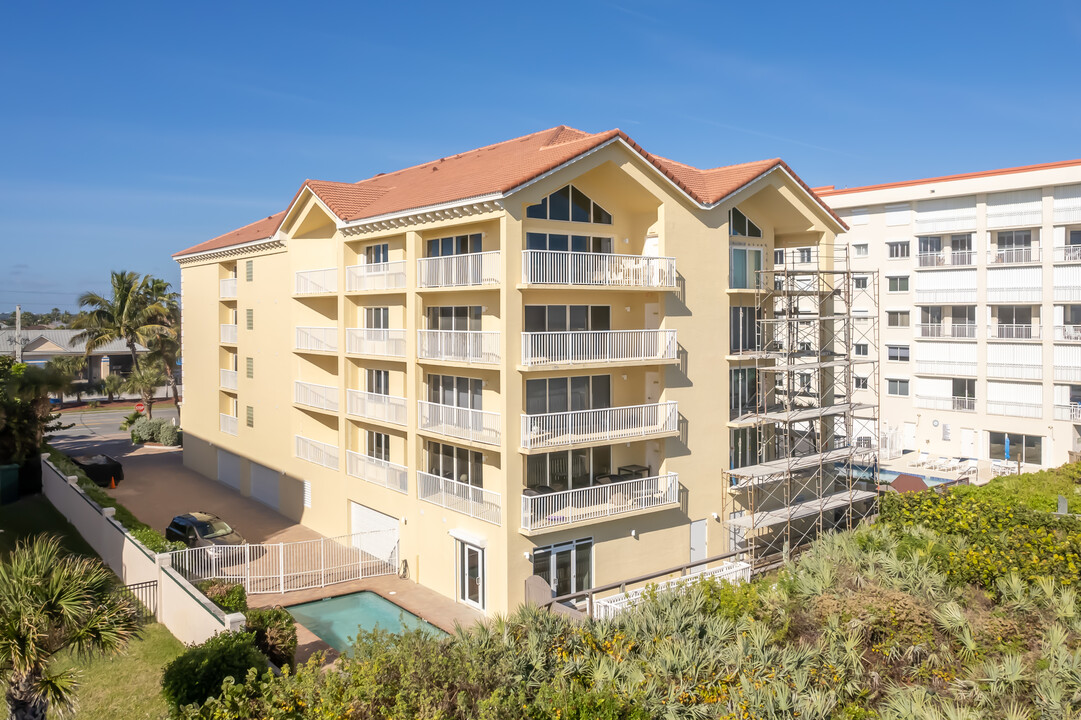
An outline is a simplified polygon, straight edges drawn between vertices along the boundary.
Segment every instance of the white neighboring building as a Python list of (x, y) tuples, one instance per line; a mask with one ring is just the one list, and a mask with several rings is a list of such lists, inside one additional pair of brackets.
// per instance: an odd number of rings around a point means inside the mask
[[(73, 342), (82, 331), (75, 329), (25, 329), (17, 334), (13, 328), (0, 329), (0, 355), (15, 355), (17, 343), (22, 345), (23, 362), (32, 365), (44, 365), (55, 356), (86, 356), (86, 341)], [(108, 343), (90, 352), (86, 366), (80, 375), (83, 380), (95, 382), (111, 374), (129, 374), (132, 363), (130, 351), (124, 341), (116, 340)], [(142, 344), (136, 344), (136, 353), (141, 356), (149, 351)]]
[(1068, 461), (1068, 451), (1081, 451), (1081, 160), (1054, 163), (845, 189), (817, 188), (817, 192), (851, 227), (839, 240), (850, 245), (853, 270), (876, 269), (880, 272), (881, 384), (880, 436), (908, 450), (984, 460), (1004, 458), (1007, 432), (1011, 459), (1049, 468)]

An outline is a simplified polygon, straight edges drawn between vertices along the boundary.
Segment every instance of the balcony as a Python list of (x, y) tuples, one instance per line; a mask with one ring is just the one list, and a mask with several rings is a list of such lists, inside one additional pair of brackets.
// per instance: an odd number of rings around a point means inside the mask
[(989, 363), (986, 365), (987, 377), (999, 379), (1038, 380), (1042, 379), (1042, 365), (1038, 364), (1004, 363)]
[(418, 259), (418, 276), (417, 283), (419, 288), (447, 288), (470, 287), (501, 284), (501, 253), (497, 251), (484, 252), (425, 258)]
[(406, 353), (406, 331), (402, 329), (364, 328), (346, 329), (346, 352), (352, 354), (404, 358)]
[(1054, 328), (1054, 337), (1055, 341), (1070, 342), (1081, 342), (1081, 325), (1056, 325)]
[(597, 444), (631, 440), (639, 440), (678, 432), (678, 411), (676, 401), (642, 405), (529, 415), (523, 414), (521, 418), (521, 448), (528, 450), (586, 444)]
[[(977, 291), (976, 287), (932, 288), (925, 288), (915, 287), (915, 304), (971, 304), (977, 302)], [(971, 272), (973, 283), (976, 276)], [(942, 273), (934, 273), (935, 277)]]
[(679, 506), (679, 488), (678, 475), (673, 474), (638, 479), (538, 495), (529, 495), (528, 489), (521, 499), (522, 505), (521, 528), (526, 535), (577, 523), (602, 520), (612, 517)]
[(364, 264), (346, 267), (346, 292), (381, 291), (390, 291), (404, 289), (406, 284), (405, 261), (395, 261), (395, 262)]
[(1055, 420), (1071, 421), (1077, 423), (1081, 423), (1081, 403), (1077, 402), (1073, 402), (1066, 404), (1058, 404), (1054, 406)]
[(219, 297), (222, 299), (236, 299), (237, 295), (237, 279), (234, 277), (219, 280)]
[(918, 253), (917, 258), (917, 265), (919, 268), (934, 267), (941, 267), (946, 265), (946, 254), (938, 250), (938, 252), (928, 252)]
[(330, 352), (337, 352), (338, 327), (303, 327), (299, 326), (295, 328), (296, 334), (295, 349), (299, 351)]
[(501, 358), (500, 345), (500, 333), (495, 331), (425, 330), (419, 330), (417, 356), (421, 359), (428, 360), (488, 364), (498, 364)]
[(236, 436), (238, 435), (238, 418), (235, 416), (224, 414), (219, 414), (219, 427), (221, 432), (231, 435)]
[(529, 367), (586, 364), (604, 364), (616, 362), (637, 362), (644, 363), (673, 361), (677, 359), (676, 330), (624, 330), (612, 331), (522, 332), (522, 365)]
[(988, 339), (1015, 340), (1039, 340), (1041, 336), (1041, 326), (1030, 324), (1001, 324), (988, 326)]
[(924, 374), (954, 376), (975, 376), (977, 373), (977, 362), (951, 361), (937, 361), (917, 360), (915, 364), (915, 370), (916, 374)]
[(975, 265), (976, 256), (976, 252), (971, 250), (964, 251), (960, 250), (950, 252), (950, 266), (971, 266)]
[(916, 337), (927, 338), (943, 338), (943, 325), (940, 323), (922, 323), (915, 326), (916, 332)]
[(1016, 247), (1012, 248), (994, 249), (988, 251), (988, 256), (987, 260), (989, 265), (1021, 264), (1030, 263), (1037, 263), (1041, 261), (1041, 248), (1037, 247)]
[(965, 323), (953, 322), (949, 329), (949, 337), (963, 339), (976, 339), (976, 323)]
[(499, 413), (495, 412), (476, 410), (422, 401), (418, 401), (418, 426), (420, 430), (469, 441), (491, 445), (499, 445), (501, 434), (500, 422), (501, 418)]
[(404, 466), (349, 450), (346, 453), (348, 475), (404, 494), (408, 494), (408, 469)]
[(1041, 418), (1043, 414), (1043, 408), (1042, 404), (1034, 403), (998, 402), (988, 400), (986, 413), (989, 415), (997, 415), (1030, 418)]
[(954, 396), (952, 397), (942, 397), (922, 396), (916, 395), (914, 404), (917, 408), (947, 411), (968, 412), (975, 412), (975, 398)]
[(537, 250), (524, 250), (522, 257), (522, 283), (529, 285), (553, 285), (655, 289), (674, 288), (676, 283), (675, 258), (580, 252)]
[(501, 525), (501, 497), (499, 493), (428, 473), (417, 471), (418, 487), (418, 499), (496, 525)]
[(406, 398), (375, 393), (359, 391), (349, 389), (347, 393), (347, 414), (367, 419), (402, 425), (407, 424), (407, 406), (408, 402)]
[(220, 341), (224, 344), (237, 344), (237, 324), (222, 324), (220, 327)]
[(238, 386), (238, 375), (236, 370), (220, 369), (220, 387), (227, 390), (237, 390)]
[(1054, 262), (1081, 262), (1081, 245), (1068, 245), (1054, 248)]
[(326, 268), (317, 270), (301, 271), (295, 272), (295, 295), (306, 295), (336, 293), (337, 289), (337, 278), (338, 272), (337, 268)]
[(1081, 382), (1081, 367), (1056, 365), (1054, 368), (1054, 381)]
[(337, 413), (339, 406), (339, 391), (337, 387), (297, 381), (295, 383), (294, 402), (301, 405), (330, 412)]
[(313, 440), (300, 435), (295, 435), (295, 455), (300, 459), (332, 469), (337, 470), (339, 461), (339, 451), (337, 446)]

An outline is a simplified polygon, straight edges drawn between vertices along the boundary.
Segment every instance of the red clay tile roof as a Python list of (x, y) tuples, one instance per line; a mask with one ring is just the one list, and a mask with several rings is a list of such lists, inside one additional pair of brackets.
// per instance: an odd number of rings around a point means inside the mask
[[(845, 225), (781, 160), (775, 159), (704, 170), (650, 154), (619, 129), (590, 134), (564, 125), (353, 183), (306, 180), (292, 202), (308, 188), (342, 221), (350, 222), (447, 203), (506, 193), (616, 138), (622, 139), (695, 201), (703, 205), (712, 205), (775, 167), (783, 167), (840, 225)], [(209, 250), (254, 239), (246, 232), (265, 221), (259, 222), (179, 253), (185, 254)]]
[(937, 182), (945, 182), (1043, 170), (1071, 167), (1081, 165), (1081, 159), (1022, 166), (985, 171), (981, 171), (919, 179), (845, 188), (837, 188), (833, 185), (814, 189), (817, 194), (824, 196), (830, 196), (875, 190), (897, 188)]
[(174, 254), (174, 258), (189, 254), (204, 252), (242, 244), (271, 237), (277, 230), (285, 215), (285, 210), (217, 237)]

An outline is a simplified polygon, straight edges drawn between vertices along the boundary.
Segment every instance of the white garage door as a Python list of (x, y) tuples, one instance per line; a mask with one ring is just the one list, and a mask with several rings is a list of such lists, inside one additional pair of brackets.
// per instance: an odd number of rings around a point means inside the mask
[(261, 502), (276, 510), (279, 508), (279, 494), (280, 474), (273, 469), (255, 463), (251, 464), (251, 496)]
[(235, 489), (239, 489), (241, 462), (239, 456), (233, 454), (222, 449), (218, 449), (217, 454), (217, 473), (219, 481)]
[(350, 502), (351, 518), (351, 531), (354, 535), (354, 544), (368, 554), (381, 559), (390, 559), (398, 545), (399, 526), (398, 519), (354, 502)]

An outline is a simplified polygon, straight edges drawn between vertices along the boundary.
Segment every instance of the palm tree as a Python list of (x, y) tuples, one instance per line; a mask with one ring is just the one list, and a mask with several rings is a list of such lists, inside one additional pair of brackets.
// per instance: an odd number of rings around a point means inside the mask
[(53, 414), (49, 401), (49, 393), (62, 395), (70, 386), (70, 378), (54, 368), (30, 365), (23, 368), (20, 372), (10, 374), (4, 392), (11, 402), (8, 408), (7, 417), (10, 432), (8, 436), (9, 448), (0, 447), (0, 457), (6, 456), (19, 462), (37, 452), (40, 448), (46, 433), (67, 427), (54, 422), (60, 417)]
[(124, 378), (118, 374), (111, 374), (102, 379), (102, 389), (107, 395), (110, 402), (121, 393), (126, 382)]
[(153, 296), (151, 290), (154, 279), (147, 275), (140, 278), (136, 273), (128, 271), (112, 271), (111, 276), (111, 298), (92, 292), (83, 293), (79, 298), (80, 308), (91, 308), (87, 313), (76, 318), (72, 326), (83, 331), (72, 339), (72, 345), (85, 341), (87, 354), (111, 342), (119, 340), (126, 344), (131, 354), (134, 370), (139, 366), (136, 348), (137, 344), (148, 345), (154, 337), (170, 330), (164, 321), (168, 314), (167, 308)]
[(123, 388), (127, 391), (138, 393), (147, 410), (148, 418), (152, 418), (152, 409), (157, 389), (166, 383), (166, 378), (159, 366), (148, 363), (134, 370), (128, 377)]
[(56, 654), (66, 650), (85, 655), (117, 653), (137, 632), (138, 618), (134, 605), (127, 595), (116, 592), (115, 576), (97, 559), (63, 554), (57, 537), (38, 536), (31, 540), (23, 540), (0, 566), (0, 680), (6, 687), (6, 702), (12, 720), (44, 720), (50, 704), (63, 711), (73, 705), (78, 684), (75, 669), (55, 671), (51, 666)]
[(162, 323), (166, 329), (151, 339), (147, 346), (150, 351), (147, 359), (156, 364), (160, 364), (165, 374), (167, 383), (173, 396), (175, 404), (179, 407), (179, 397), (175, 371), (180, 353), (180, 325), (181, 321), (178, 294), (172, 291), (169, 282), (156, 278), (150, 278), (147, 284), (147, 294), (152, 304), (161, 306), (166, 311)]

